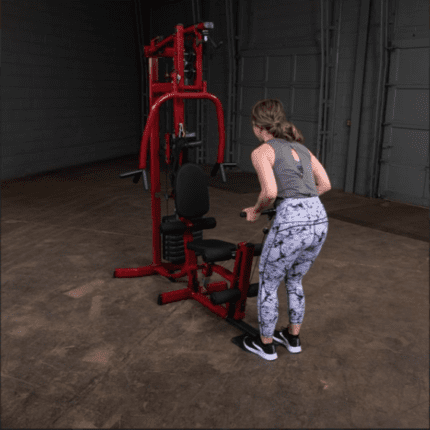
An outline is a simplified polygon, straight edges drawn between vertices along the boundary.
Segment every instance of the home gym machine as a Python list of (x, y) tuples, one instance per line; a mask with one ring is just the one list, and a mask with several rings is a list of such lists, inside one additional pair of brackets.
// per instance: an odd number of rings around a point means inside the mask
[[(187, 149), (202, 143), (188, 141), (195, 133), (186, 134), (184, 122), (184, 99), (209, 99), (216, 105), (219, 139), (217, 160), (210, 175), (215, 176), (220, 168), (223, 182), (227, 182), (224, 167), (234, 167), (236, 163), (224, 163), (225, 136), (223, 110), (220, 101), (213, 95), (207, 92), (207, 82), (202, 80), (202, 37), (207, 40), (208, 29), (213, 28), (213, 23), (200, 23), (185, 29), (181, 23), (176, 26), (175, 34), (164, 39), (160, 36), (152, 39), (149, 46), (144, 46), (144, 54), (149, 60), (149, 98), (150, 112), (141, 141), (139, 160), (139, 170), (121, 174), (120, 178), (133, 177), (133, 182), (137, 183), (142, 175), (145, 189), (149, 189), (146, 171), (148, 144), (150, 140), (151, 203), (153, 232), (152, 241), (153, 261), (151, 265), (137, 268), (119, 268), (114, 271), (114, 278), (126, 278), (159, 275), (164, 276), (173, 282), (184, 276), (188, 277), (187, 288), (159, 294), (158, 305), (189, 299), (193, 299), (244, 332), (257, 337), (258, 330), (243, 322), (247, 297), (257, 297), (259, 283), (249, 285), (253, 257), (261, 255), (262, 245), (243, 242), (236, 244), (214, 239), (203, 240), (202, 230), (216, 228), (216, 220), (212, 217), (203, 217), (209, 210), (208, 178), (201, 167), (194, 163), (187, 163)], [(171, 192), (164, 195), (166, 201), (171, 198), (175, 201), (175, 215), (164, 217), (161, 223), (160, 163), (159, 138), (159, 112), (161, 105), (169, 99), (173, 99), (174, 115), (174, 136), (166, 135), (166, 162), (170, 169)], [(173, 57), (174, 67), (170, 75), (171, 83), (160, 83), (158, 76), (158, 57)], [(229, 288), (226, 281), (211, 283), (207, 282), (214, 271), (230, 283)], [(235, 259), (233, 272), (215, 263)], [(196, 60), (196, 69), (184, 69), (184, 57), (187, 64), (193, 56)], [(204, 277), (204, 286), (199, 285), (197, 270), (202, 270)], [(262, 212), (271, 220), (276, 212), (274, 208)], [(161, 236), (163, 240), (163, 258), (171, 263), (161, 262)], [(200, 255), (205, 263), (196, 264)], [(241, 212), (240, 217), (246, 217), (246, 212)], [(267, 227), (263, 232), (268, 233)]]

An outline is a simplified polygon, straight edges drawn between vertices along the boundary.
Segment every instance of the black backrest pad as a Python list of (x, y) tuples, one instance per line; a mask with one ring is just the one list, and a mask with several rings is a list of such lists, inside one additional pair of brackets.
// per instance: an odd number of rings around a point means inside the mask
[(208, 213), (210, 207), (209, 202), (208, 179), (205, 173), (201, 167), (194, 163), (188, 163), (181, 166), (178, 171), (175, 180), (175, 199), (176, 211), (179, 216), (189, 219), (197, 217), (201, 217)]

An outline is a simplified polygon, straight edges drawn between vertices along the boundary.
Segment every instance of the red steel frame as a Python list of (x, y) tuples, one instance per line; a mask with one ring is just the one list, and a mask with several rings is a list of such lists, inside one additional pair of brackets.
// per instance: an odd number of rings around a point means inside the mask
[[(254, 246), (245, 242), (240, 243), (236, 252), (235, 268), (232, 272), (216, 264), (205, 263), (198, 265), (194, 251), (187, 250), (187, 243), (193, 240), (191, 229), (192, 223), (184, 218), (179, 219), (189, 227), (184, 234), (184, 246), (186, 262), (182, 265), (162, 262), (160, 230), (161, 212), (159, 141), (159, 112), (161, 105), (173, 98), (175, 135), (180, 136), (180, 124), (184, 125), (184, 99), (208, 99), (215, 103), (218, 121), (219, 144), (217, 162), (212, 172), (213, 176), (223, 162), (225, 146), (224, 119), (222, 105), (218, 98), (207, 92), (207, 83), (202, 80), (202, 32), (207, 27), (204, 22), (184, 29), (182, 24), (175, 26), (177, 32), (157, 44), (158, 37), (154, 39), (144, 48), (145, 56), (149, 58), (150, 102), (150, 112), (141, 141), (139, 161), (139, 169), (146, 169), (146, 164), (149, 139), (151, 143), (151, 200), (153, 231), (153, 261), (151, 265), (137, 268), (120, 268), (115, 270), (114, 277), (121, 278), (141, 277), (158, 274), (175, 280), (188, 274), (188, 286), (184, 289), (161, 294), (161, 304), (193, 298), (222, 318), (240, 320), (245, 317), (245, 308), (254, 251)], [(225, 307), (221, 305), (214, 305), (206, 295), (216, 291), (227, 290), (227, 282), (207, 284), (205, 293), (197, 280), (197, 271), (201, 268), (205, 276), (211, 276), (215, 271), (231, 283), (229, 288), (238, 288), (241, 293), (240, 298), (234, 303), (226, 303)], [(195, 85), (184, 85), (184, 36), (194, 34), (193, 47), (196, 53), (196, 76)], [(172, 83), (160, 83), (158, 77), (158, 57), (172, 57), (174, 61), (174, 68), (171, 74)], [(170, 165), (170, 149), (168, 135), (166, 135), (167, 146), (166, 161)], [(242, 322), (240, 328), (255, 334), (255, 329)], [(182, 166), (182, 152), (178, 163)], [(185, 133), (185, 127), (181, 130)], [(168, 45), (173, 43), (173, 47)]]

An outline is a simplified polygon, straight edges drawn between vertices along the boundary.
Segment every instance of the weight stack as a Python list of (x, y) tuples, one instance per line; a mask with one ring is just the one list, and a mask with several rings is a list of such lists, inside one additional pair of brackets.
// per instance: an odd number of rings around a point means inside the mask
[[(185, 261), (185, 255), (184, 242), (183, 235), (179, 234), (175, 235), (169, 234), (164, 235), (161, 231), (161, 239), (163, 246), (163, 259), (171, 263), (176, 264), (183, 264)], [(162, 223), (179, 220), (176, 214), (172, 215), (162, 217)], [(203, 239), (203, 231), (197, 231), (193, 233), (193, 240)]]

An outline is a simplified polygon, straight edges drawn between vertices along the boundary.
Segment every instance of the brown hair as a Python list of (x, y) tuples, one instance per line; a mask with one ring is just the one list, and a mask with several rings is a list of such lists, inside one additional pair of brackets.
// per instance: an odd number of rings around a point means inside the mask
[(286, 119), (286, 114), (280, 99), (266, 99), (258, 102), (252, 108), (251, 118), (252, 126), (256, 126), (262, 130), (266, 130), (276, 138), (283, 138), (290, 142), (297, 142), (304, 144), (305, 140), (300, 130), (296, 128), (294, 124)]

